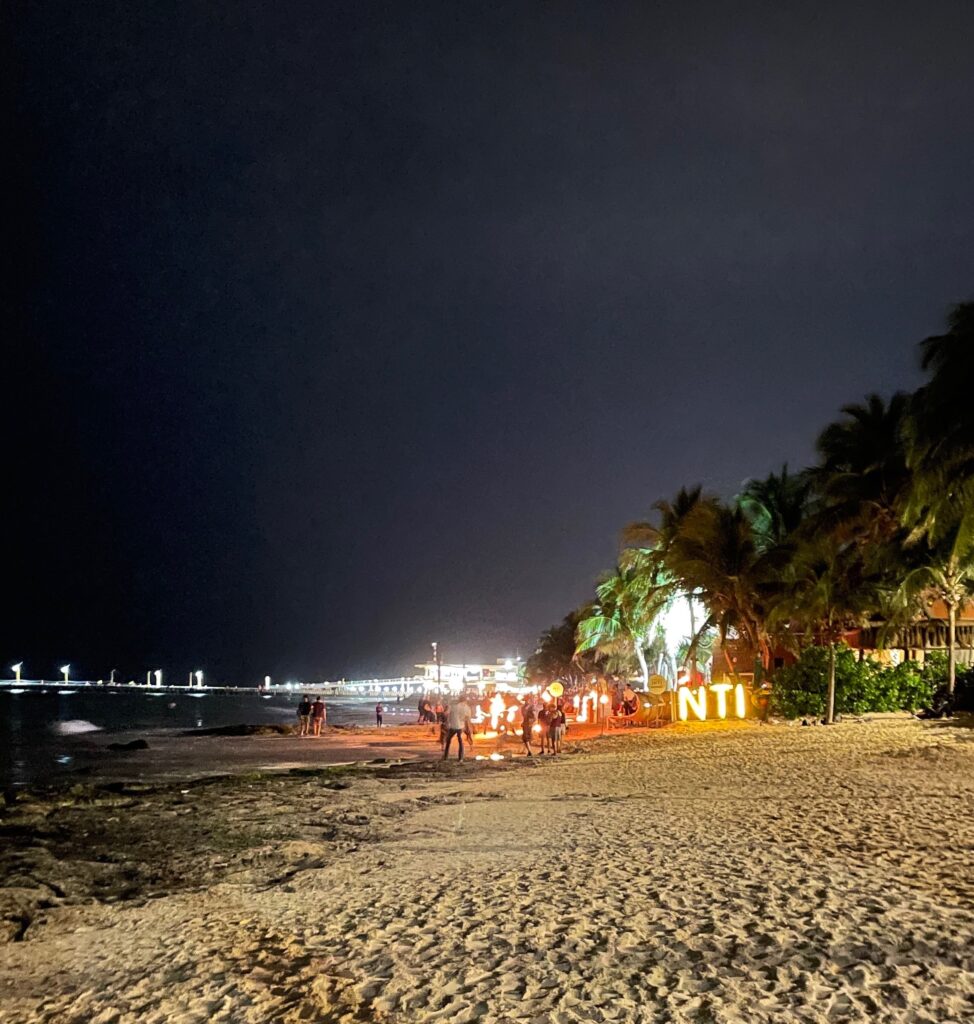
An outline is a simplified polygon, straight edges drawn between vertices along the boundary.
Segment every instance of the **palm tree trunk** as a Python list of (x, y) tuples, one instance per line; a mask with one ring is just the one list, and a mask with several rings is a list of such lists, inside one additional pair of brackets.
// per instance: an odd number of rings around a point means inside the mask
[(956, 673), (956, 619), (957, 615), (956, 606), (952, 601), (948, 605), (948, 694), (954, 694)]
[(829, 647), (829, 666), (828, 687), (826, 711), (826, 724), (833, 724), (834, 720), (835, 702), (836, 668), (836, 654), (834, 641), (830, 640)]
[(696, 637), (695, 618), (692, 590), (687, 596), (690, 626), (690, 642), (687, 653), (688, 657), (691, 686), (696, 680), (696, 648), (695, 641)]
[(643, 681), (643, 685), (644, 691), (648, 690), (649, 682), (649, 671), (644, 652), (640, 643), (635, 643), (635, 652), (639, 663)]

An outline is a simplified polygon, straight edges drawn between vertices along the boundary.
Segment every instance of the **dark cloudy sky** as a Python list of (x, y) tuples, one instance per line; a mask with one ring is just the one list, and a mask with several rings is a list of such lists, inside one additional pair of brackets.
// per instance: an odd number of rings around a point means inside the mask
[(0, 655), (49, 675), (63, 659), (92, 676), (164, 665), (173, 675), (201, 664), (211, 677), (250, 683), (263, 675), (398, 673), (439, 640), (449, 661), (529, 650), (538, 632), (585, 598), (596, 573), (612, 564), (618, 528), (686, 481), (731, 494), (745, 477), (809, 459), (814, 435), (844, 401), (917, 383), (915, 346), (974, 285), (974, 6), (967, 0), (908, 3), (452, 3), (13, 2), (5, 5), (9, 87), (7, 272), (2, 571), (10, 606), (0, 622)]

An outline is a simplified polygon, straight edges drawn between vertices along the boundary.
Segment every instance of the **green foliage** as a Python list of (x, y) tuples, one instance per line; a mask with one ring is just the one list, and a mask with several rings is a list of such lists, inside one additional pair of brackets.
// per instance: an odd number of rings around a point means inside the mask
[(616, 571), (605, 577), (596, 587), (596, 600), (588, 609), (589, 614), (578, 623), (576, 635), (576, 656), (592, 652), (605, 661), (609, 671), (629, 671), (633, 663), (638, 663), (644, 682), (648, 680), (648, 669), (645, 656), (659, 618), (672, 598), (674, 584), (667, 577), (655, 553), (648, 550), (626, 549)]
[[(922, 670), (915, 662), (906, 662), (894, 667), (884, 667), (869, 659), (860, 661), (852, 650), (842, 644), (836, 648), (836, 712), (848, 714), (917, 709), (928, 704), (939, 679), (946, 679), (946, 669), (930, 658)], [(787, 718), (808, 717), (822, 717), (825, 711), (828, 682), (829, 651), (827, 647), (814, 646), (805, 649), (796, 663), (775, 672), (772, 694), (773, 713)]]
[(545, 686), (557, 680), (574, 686), (595, 669), (594, 658), (590, 655), (576, 655), (576, 632), (583, 613), (579, 610), (568, 614), (561, 623), (550, 628), (541, 635), (536, 651), (528, 658), (524, 668), (524, 678), (529, 684)]

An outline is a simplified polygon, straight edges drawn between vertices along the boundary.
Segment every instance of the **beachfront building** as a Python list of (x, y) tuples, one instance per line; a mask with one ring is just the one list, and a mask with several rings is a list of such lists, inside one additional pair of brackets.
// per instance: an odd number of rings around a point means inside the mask
[[(935, 599), (928, 602), (924, 615), (905, 626), (892, 630), (883, 638), (883, 623), (875, 623), (849, 634), (846, 641), (850, 646), (880, 660), (894, 663), (904, 659), (922, 662), (927, 654), (935, 652), (947, 652), (949, 644), (948, 610), (943, 600)], [(974, 665), (974, 603), (967, 603), (958, 609), (955, 634), (955, 654), (958, 667)]]
[(519, 685), (522, 659), (516, 657), (500, 659), (493, 663), (472, 663), (450, 664), (431, 661), (416, 665), (423, 680), (430, 689), (440, 688), (458, 691), (470, 688), (477, 688), (481, 693), (496, 690), (505, 690)]
[[(859, 654), (884, 664), (897, 664), (905, 659), (922, 664), (926, 656), (935, 652), (946, 653), (949, 645), (948, 609), (942, 600), (934, 599), (928, 603), (924, 613), (908, 625), (887, 630), (885, 622), (875, 621), (864, 627), (848, 631), (843, 637), (843, 642)], [(723, 646), (715, 642), (712, 671), (714, 679), (737, 678), (749, 684), (754, 683), (754, 656), (737, 640), (729, 638)], [(955, 654), (958, 667), (974, 665), (974, 602), (963, 605), (958, 611), (955, 634)], [(772, 650), (771, 672), (797, 661), (795, 650), (779, 645)]]

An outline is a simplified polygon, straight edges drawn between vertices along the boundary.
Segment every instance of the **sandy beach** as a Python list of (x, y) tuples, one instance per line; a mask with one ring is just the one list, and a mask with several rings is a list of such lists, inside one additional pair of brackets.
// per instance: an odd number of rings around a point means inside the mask
[(443, 765), (425, 762), (234, 777), (195, 783), (117, 785), (63, 799), (21, 800), (3, 812), (3, 895), (8, 941), (0, 947), (0, 1019), (11, 1024), (152, 1024), (387, 1021), (584, 1022), (902, 1021), (958, 1024), (974, 1019), (974, 730), (902, 718), (818, 728), (742, 724), (682, 727), (589, 740), (561, 758)]

